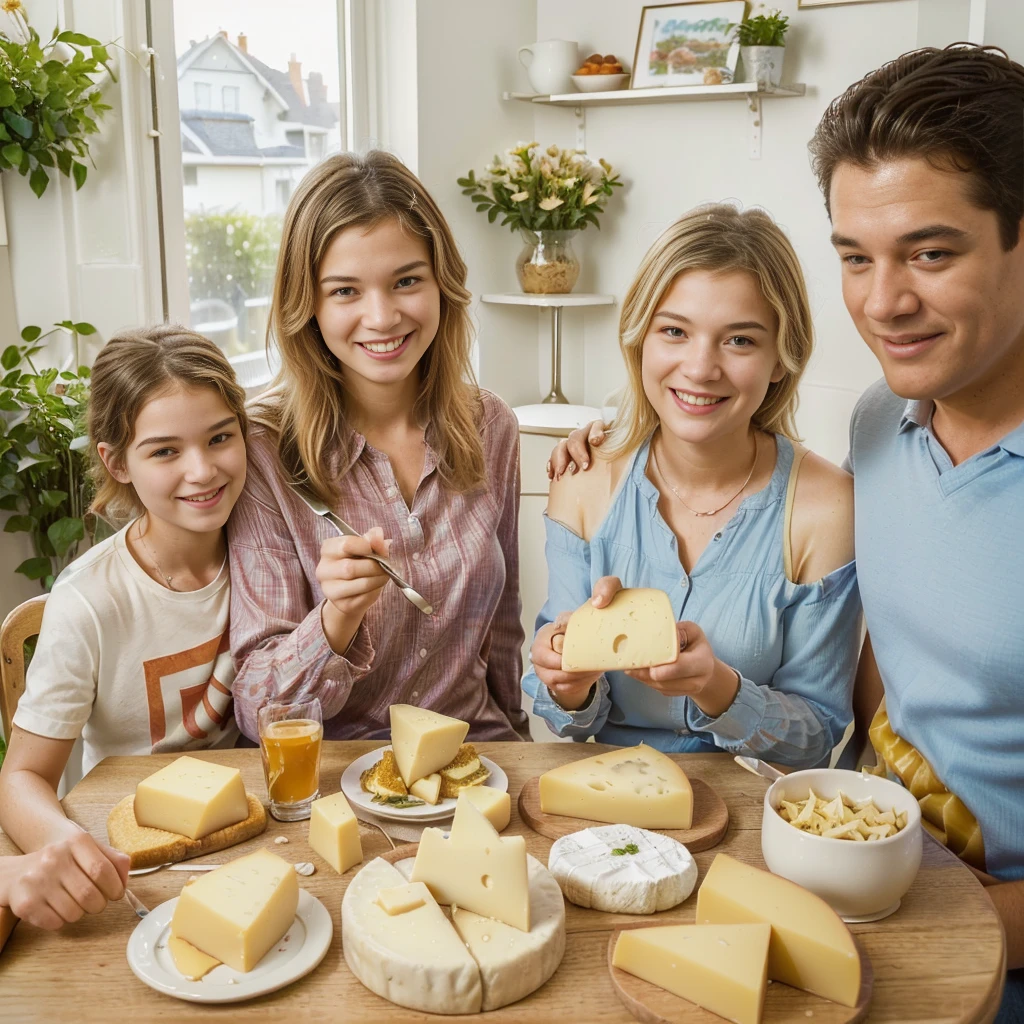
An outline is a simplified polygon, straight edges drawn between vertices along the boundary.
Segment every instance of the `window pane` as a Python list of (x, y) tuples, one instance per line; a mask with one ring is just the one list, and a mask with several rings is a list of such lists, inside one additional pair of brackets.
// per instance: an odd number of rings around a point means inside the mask
[(308, 0), (284, 10), (278, 0), (252, 0), (241, 6), (234, 0), (174, 0), (174, 6), (191, 325), (226, 349), (244, 383), (254, 387), (268, 376), (263, 354), (267, 320), (283, 214), (295, 186), (312, 165), (341, 148), (338, 101), (337, 0)]

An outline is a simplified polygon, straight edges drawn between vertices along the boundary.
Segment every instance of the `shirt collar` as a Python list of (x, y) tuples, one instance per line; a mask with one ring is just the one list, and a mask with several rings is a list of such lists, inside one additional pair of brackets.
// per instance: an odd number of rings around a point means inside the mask
[[(906, 431), (913, 427), (923, 428), (930, 431), (931, 420), (934, 410), (934, 402), (928, 399), (908, 401), (901, 419), (899, 429), (901, 433)], [(1017, 456), (1024, 457), (1024, 422), (991, 447), (997, 447)]]

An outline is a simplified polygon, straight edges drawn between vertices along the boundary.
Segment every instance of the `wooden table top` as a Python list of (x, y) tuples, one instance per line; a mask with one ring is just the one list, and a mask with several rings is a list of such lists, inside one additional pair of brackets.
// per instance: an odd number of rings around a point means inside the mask
[[(189, 1004), (157, 993), (133, 976), (126, 959), (126, 944), (137, 919), (124, 900), (55, 934), (19, 924), (0, 958), (0, 1017), (5, 1021), (67, 1020), (72, 1009), (76, 1022), (120, 1020), (179, 1021), (267, 1019), (268, 1010), (282, 1019), (417, 1022), (446, 1019), (398, 1007), (366, 990), (349, 971), (341, 951), (340, 904), (345, 888), (359, 867), (340, 877), (307, 846), (308, 822), (280, 823), (271, 819), (267, 833), (238, 847), (202, 858), (205, 863), (226, 861), (265, 845), (290, 861), (310, 860), (318, 866), (315, 875), (300, 879), (300, 885), (323, 902), (334, 918), (334, 937), (326, 958), (310, 975), (277, 992), (229, 1008)], [(868, 1020), (939, 1023), (992, 1021), (1003, 984), (1004, 945), (1000, 923), (979, 882), (960, 861), (926, 836), (921, 871), (896, 915), (880, 922), (851, 926), (872, 960), (875, 990)], [(550, 981), (528, 998), (487, 1015), (497, 1023), (572, 1020), (625, 1023), (633, 1019), (615, 996), (606, 965), (609, 931), (620, 922), (652, 919), (602, 913), (566, 903), (567, 945), (563, 963)], [(677, 757), (689, 775), (711, 784), (727, 803), (731, 819), (727, 835), (716, 848), (695, 855), (701, 880), (717, 852), (725, 852), (762, 868), (760, 829), (763, 795), (769, 783), (741, 769), (727, 755), (691, 754)], [(103, 840), (108, 811), (144, 777), (173, 760), (176, 755), (106, 758), (63, 800), (67, 814)], [(477, 748), (508, 772), (513, 818), (505, 834), (525, 834), (529, 852), (546, 864), (551, 841), (531, 831), (519, 818), (515, 799), (528, 778), (568, 761), (603, 750), (553, 743), (479, 743)], [(325, 742), (322, 755), (321, 792), (337, 792), (343, 768), (381, 742)], [(131, 889), (151, 909), (180, 893), (186, 873), (162, 871), (132, 878)], [(263, 796), (265, 789), (258, 749), (207, 752), (197, 756), (240, 768), (248, 790)], [(390, 848), (384, 836), (365, 826), (361, 837), (366, 861)], [(692, 923), (696, 894), (677, 908), (657, 915), (661, 923)], [(0, 854), (17, 852), (6, 836), (0, 835)], [(282, 834), (291, 840), (287, 845), (272, 844)]]

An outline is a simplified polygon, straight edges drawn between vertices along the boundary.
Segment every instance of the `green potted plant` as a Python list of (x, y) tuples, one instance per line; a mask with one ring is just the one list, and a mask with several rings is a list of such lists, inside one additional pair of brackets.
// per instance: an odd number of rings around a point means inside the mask
[(738, 24), (737, 33), (746, 80), (756, 82), (760, 88), (768, 89), (780, 87), (785, 49), (785, 36), (788, 29), (788, 18), (776, 8), (765, 10), (764, 5), (759, 5), (760, 12)]
[(501, 225), (521, 233), (525, 244), (516, 262), (517, 275), (524, 293), (563, 293), (572, 291), (581, 269), (571, 245), (575, 232), (591, 225), (600, 228), (599, 219), (613, 190), (623, 184), (610, 164), (601, 158), (596, 165), (582, 152), (552, 145), (538, 155), (538, 142), (529, 142), (509, 150), (507, 163), (496, 156), (482, 178), (478, 179), (473, 170), (457, 181), (478, 211), (486, 214), (491, 224), (501, 217)]
[(98, 122), (111, 107), (104, 103), (94, 77), (104, 70), (116, 82), (108, 50), (96, 39), (77, 32), (56, 30), (45, 44), (24, 17), (22, 0), (1, 0), (0, 9), (8, 13), (20, 30), (21, 40), (0, 32), (0, 170), (16, 170), (28, 179), (33, 192), (40, 197), (49, 185), (49, 174), (56, 170), (74, 180), (77, 190), (87, 180), (88, 136), (99, 131)]
[[(77, 337), (96, 333), (91, 324), (63, 321), (44, 334), (40, 327), (30, 326), (21, 331), (24, 344), (8, 346), (0, 356), (0, 511), (10, 513), (4, 526), (4, 533), (29, 532), (36, 555), (22, 562), (14, 571), (39, 582), (47, 591), (60, 571), (75, 557), (82, 541), (95, 539), (99, 524), (87, 511), (91, 497), (84, 416), (88, 395), (89, 367), (79, 365)], [(43, 340), (60, 331), (72, 336), (72, 367), (62, 371), (55, 368), (37, 369), (33, 359), (41, 350)]]

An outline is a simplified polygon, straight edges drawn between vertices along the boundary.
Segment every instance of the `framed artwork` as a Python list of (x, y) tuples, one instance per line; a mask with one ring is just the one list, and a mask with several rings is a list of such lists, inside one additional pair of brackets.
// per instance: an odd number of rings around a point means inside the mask
[(821, 7), (858, 4), (863, 3), (880, 2), (880, 0), (798, 0), (798, 8), (803, 9)]
[(727, 84), (733, 81), (739, 53), (736, 28), (746, 14), (747, 0), (692, 0), (688, 2), (643, 7), (632, 71), (631, 88)]

